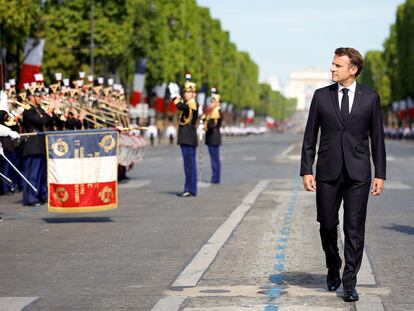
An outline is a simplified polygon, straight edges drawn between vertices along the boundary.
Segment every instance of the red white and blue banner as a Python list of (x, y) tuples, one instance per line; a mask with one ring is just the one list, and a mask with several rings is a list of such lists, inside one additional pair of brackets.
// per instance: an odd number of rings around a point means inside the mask
[(147, 60), (144, 58), (140, 58), (135, 67), (133, 85), (133, 91), (131, 95), (131, 105), (134, 106), (143, 102), (144, 98), (143, 99), (143, 95), (145, 88), (145, 76), (146, 66)]
[(24, 50), (24, 61), (20, 73), (19, 85), (19, 89), (23, 89), (24, 83), (29, 83), (35, 81), (34, 75), (40, 72), (44, 50), (45, 43), (45, 39), (36, 40), (32, 38), (28, 38), (25, 45)]
[(48, 191), (48, 211), (58, 213), (75, 213), (110, 210), (116, 208), (118, 204), (117, 185), (117, 156), (118, 132), (110, 130), (92, 130), (88, 131), (57, 132), (46, 136), (47, 151)]

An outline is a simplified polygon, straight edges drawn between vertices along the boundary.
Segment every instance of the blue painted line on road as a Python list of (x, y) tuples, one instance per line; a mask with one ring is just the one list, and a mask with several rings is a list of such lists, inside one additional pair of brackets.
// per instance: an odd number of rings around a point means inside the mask
[(279, 285), (281, 285), (284, 279), (283, 275), (279, 274), (275, 274), (270, 277), (271, 283)]
[(278, 287), (270, 289), (267, 293), (267, 296), (271, 298), (279, 298), (281, 295), (281, 288), (276, 288)]
[(279, 263), (275, 265), (274, 266), (274, 270), (277, 271), (283, 271), (284, 269), (284, 264), (280, 263)]
[(282, 273), (285, 269), (285, 265), (281, 261), (285, 261), (285, 252), (287, 248), (287, 244), (289, 240), (291, 224), (292, 224), (293, 214), (297, 204), (298, 195), (298, 191), (297, 191), (300, 181), (298, 177), (296, 177), (295, 187), (288, 205), (288, 209), (283, 222), (284, 225), (280, 232), (283, 237), (278, 240), (279, 244), (276, 248), (278, 252), (275, 257), (277, 262), (274, 266), (274, 271), (280, 272), (277, 274), (271, 275), (270, 279), (272, 284), (276, 287), (269, 289), (267, 295), (269, 298), (268, 304), (265, 306), (264, 311), (278, 311), (279, 308), (276, 302), (280, 297), (282, 293), (282, 289), (286, 287), (283, 285), (284, 277)]

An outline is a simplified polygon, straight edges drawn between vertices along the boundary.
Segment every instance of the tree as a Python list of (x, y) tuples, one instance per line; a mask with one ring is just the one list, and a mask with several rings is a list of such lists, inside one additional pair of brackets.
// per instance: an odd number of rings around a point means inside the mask
[(391, 97), (391, 82), (389, 77), (387, 74), (387, 68), (385, 60), (381, 51), (368, 51), (365, 56), (365, 63), (364, 68), (360, 75), (359, 79), (362, 83), (367, 85), (376, 90), (380, 94), (381, 100), (381, 104), (384, 106), (389, 106), (392, 100)]

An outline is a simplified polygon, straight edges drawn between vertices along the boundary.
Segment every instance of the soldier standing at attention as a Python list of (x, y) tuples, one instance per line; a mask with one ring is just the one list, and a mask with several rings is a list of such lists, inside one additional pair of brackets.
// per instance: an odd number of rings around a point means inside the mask
[(222, 118), (220, 110), (220, 95), (216, 93), (216, 89), (212, 87), (211, 105), (208, 109), (205, 115), (204, 128), (206, 133), (205, 138), (205, 143), (208, 147), (211, 163), (212, 171), (211, 184), (220, 184), (220, 171), (221, 167), (220, 162), (219, 149), (222, 140), (221, 137), (220, 129), (222, 121)]
[(178, 123), (179, 121), (177, 145), (179, 144), (182, 152), (185, 176), (184, 191), (177, 195), (181, 197), (189, 197), (197, 195), (197, 178), (196, 155), (196, 148), (198, 145), (198, 141), (196, 127), (198, 116), (198, 105), (195, 100), (196, 92), (196, 84), (190, 81), (192, 75), (186, 74), (186, 81), (184, 87), (184, 100), (178, 93), (178, 87), (175, 85), (174, 91), (170, 88), (171, 97), (174, 98), (174, 103), (179, 111)]

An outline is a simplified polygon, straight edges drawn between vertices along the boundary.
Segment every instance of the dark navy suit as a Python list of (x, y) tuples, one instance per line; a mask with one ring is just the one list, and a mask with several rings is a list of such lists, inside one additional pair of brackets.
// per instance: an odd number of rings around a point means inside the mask
[(320, 224), (320, 234), (328, 268), (339, 269), (341, 265), (341, 261), (338, 251), (337, 240), (338, 213), (342, 199), (344, 203), (345, 264), (343, 275), (343, 282), (344, 288), (355, 287), (363, 253), (366, 214), (371, 178), (371, 165), (370, 158), (371, 152), (375, 171), (374, 176), (384, 180), (386, 176), (386, 154), (385, 150), (383, 126), (379, 95), (374, 91), (360, 84), (356, 85), (353, 105), (350, 113), (345, 122), (341, 116), (338, 97), (338, 83), (327, 87), (316, 90), (312, 100), (303, 141), (300, 176), (313, 174), (313, 165), (319, 130), (320, 130), (320, 139), (316, 169), (316, 187), (317, 219)]

